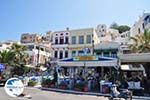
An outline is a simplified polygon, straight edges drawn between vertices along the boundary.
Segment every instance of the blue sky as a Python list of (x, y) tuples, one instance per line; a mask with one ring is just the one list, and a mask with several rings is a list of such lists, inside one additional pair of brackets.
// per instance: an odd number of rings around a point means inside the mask
[(50, 30), (55, 31), (64, 30), (67, 26), (71, 29), (83, 28), (88, 27), (96, 27), (98, 23), (99, 24), (103, 24), (110, 25), (111, 23), (116, 22), (119, 24), (124, 24), (132, 26), (134, 22), (138, 19), (139, 15), (143, 15), (142, 14), (145, 9), (145, 12), (150, 12), (150, 6), (149, 8), (150, 0), (0, 0), (0, 41), (5, 40), (19, 40), (22, 33), (27, 33), (25, 32), (44, 34), (45, 32)]

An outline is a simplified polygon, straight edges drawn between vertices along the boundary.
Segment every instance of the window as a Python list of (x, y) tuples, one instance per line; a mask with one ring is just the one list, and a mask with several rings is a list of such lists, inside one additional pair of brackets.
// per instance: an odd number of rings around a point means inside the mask
[(142, 26), (144, 30), (145, 28), (145, 26), (143, 22)]
[(102, 54), (102, 52), (97, 52), (96, 55), (101, 56)]
[(105, 37), (105, 35), (103, 34), (101, 34), (101, 37)]
[(104, 52), (103, 55), (105, 57), (109, 57), (109, 52)]
[(81, 51), (78, 51), (78, 55), (80, 56), (85, 54), (84, 53), (83, 50), (79, 50)]
[(73, 58), (76, 54), (76, 51), (72, 51), (72, 56)]
[(36, 46), (36, 49), (39, 49), (39, 46)]
[(79, 36), (79, 44), (84, 44), (84, 36)]
[(58, 38), (55, 38), (55, 44), (58, 44)]
[(68, 51), (65, 51), (65, 58), (69, 57), (68, 56)]
[(44, 51), (44, 48), (40, 48), (41, 51)]
[(111, 57), (116, 58), (117, 58), (117, 52), (112, 52), (111, 55)]
[(72, 36), (72, 44), (76, 44), (76, 36)]
[(58, 51), (55, 51), (54, 56), (54, 58), (57, 58), (58, 54)]
[(27, 48), (31, 51), (33, 48), (34, 50), (34, 45), (29, 45)]
[(64, 44), (64, 38), (62, 37), (60, 37), (60, 44)]
[(62, 59), (63, 57), (63, 51), (60, 51), (60, 53), (59, 58)]
[(65, 37), (65, 43), (68, 44), (68, 37)]
[(140, 35), (141, 31), (140, 28), (138, 28), (138, 32)]
[(87, 35), (86, 39), (86, 43), (90, 44), (91, 42), (91, 35)]

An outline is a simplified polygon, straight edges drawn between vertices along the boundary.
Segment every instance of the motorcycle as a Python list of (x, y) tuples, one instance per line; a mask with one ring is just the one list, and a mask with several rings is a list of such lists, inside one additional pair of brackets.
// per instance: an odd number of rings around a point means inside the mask
[(121, 89), (121, 91), (118, 91), (117, 89), (117, 85), (115, 84), (113, 84), (111, 88), (111, 92), (110, 95), (109, 100), (122, 99), (122, 98), (126, 100), (132, 100), (132, 92), (127, 89)]

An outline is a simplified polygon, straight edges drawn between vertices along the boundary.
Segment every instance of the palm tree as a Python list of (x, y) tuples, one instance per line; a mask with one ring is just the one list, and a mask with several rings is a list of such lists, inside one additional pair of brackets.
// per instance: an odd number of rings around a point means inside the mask
[(14, 61), (13, 66), (13, 71), (12, 69), (13, 74), (18, 75), (22, 75), (23, 74), (25, 70), (24, 69), (26, 64), (28, 64), (28, 63), (30, 59), (29, 60), (29, 56), (25, 51), (28, 49), (24, 46), (19, 44), (14, 43), (11, 47), (11, 51), (15, 53), (15, 57), (13, 61)]
[(13, 60), (15, 56), (15, 53), (11, 51), (5, 50), (3, 51), (1, 51), (0, 54), (0, 63), (6, 64), (10, 64), (13, 63)]
[[(11, 70), (10, 72), (11, 69), (11, 65), (13, 65), (13, 60), (15, 56), (15, 53), (11, 51), (5, 50), (3, 51), (1, 51), (0, 54), (0, 63), (2, 63), (4, 65), (6, 70), (4, 71), (10, 74), (8, 75), (10, 75)], [(5, 74), (6, 74), (6, 73), (5, 72)]]
[[(134, 44), (129, 45), (129, 49), (130, 48), (132, 53), (148, 53), (149, 52), (150, 54), (150, 31), (146, 29), (145, 31), (144, 29), (144, 33), (139, 35), (134, 36), (136, 37), (131, 37), (131, 39), (133, 43)], [(150, 76), (149, 65), (150, 63), (144, 63), (143, 65), (148, 76), (149, 77), (150, 77), (149, 74)]]
[(11, 47), (11, 51), (15, 52), (15, 57), (14, 62), (15, 60), (16, 64), (20, 65), (21, 64), (26, 64), (27, 62), (27, 58), (29, 61), (28, 57), (29, 58), (28, 54), (24, 51), (28, 49), (26, 47), (16, 43), (14, 43)]
[(150, 31), (146, 30), (144, 30), (144, 34), (136, 35), (135, 37), (131, 37), (131, 41), (133, 42), (130, 46), (129, 44), (129, 48), (131, 49), (131, 52), (136, 53), (145, 53), (150, 52)]

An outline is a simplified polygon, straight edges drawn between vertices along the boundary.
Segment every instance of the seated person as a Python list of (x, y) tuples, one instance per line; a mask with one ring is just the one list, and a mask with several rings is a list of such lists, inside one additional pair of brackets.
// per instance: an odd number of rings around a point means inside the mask
[(120, 84), (119, 88), (124, 89), (128, 89), (129, 86), (126, 80), (122, 80), (124, 81), (121, 81), (121, 86)]

